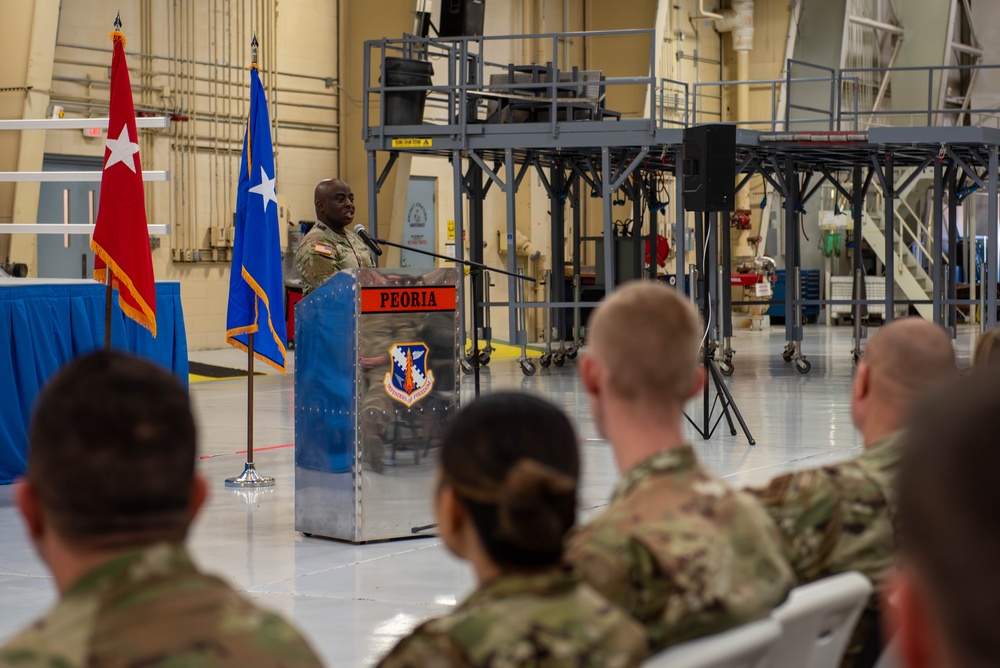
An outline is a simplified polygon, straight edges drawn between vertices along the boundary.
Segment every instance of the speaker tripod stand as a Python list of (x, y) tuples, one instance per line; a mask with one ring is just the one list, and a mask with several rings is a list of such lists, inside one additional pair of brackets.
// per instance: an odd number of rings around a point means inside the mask
[[(756, 442), (723, 378), (715, 354), (720, 347), (719, 341), (732, 332), (726, 327), (731, 317), (729, 302), (725, 297), (729, 288), (728, 272), (729, 262), (729, 244), (727, 239), (723, 247), (723, 267), (718, 264), (719, 238), (718, 213), (701, 213), (696, 216), (696, 254), (701, 265), (692, 270), (688, 283), (692, 291), (693, 303), (699, 301), (706, 328), (706, 337), (702, 349), (702, 362), (705, 373), (705, 383), (702, 393), (703, 414), (700, 426), (685, 411), (685, 417), (703, 439), (710, 439), (724, 416), (732, 436), (738, 434), (733, 419), (737, 420), (749, 445), (754, 446)], [(715, 415), (716, 407), (721, 407), (721, 414)], [(712, 339), (707, 335), (715, 333)], [(725, 362), (731, 366), (731, 360)]]

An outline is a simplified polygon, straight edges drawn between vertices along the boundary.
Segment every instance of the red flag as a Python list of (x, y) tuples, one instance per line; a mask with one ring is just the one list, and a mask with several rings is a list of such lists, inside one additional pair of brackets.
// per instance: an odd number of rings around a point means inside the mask
[(125, 38), (121, 32), (112, 32), (113, 54), (111, 74), (109, 125), (101, 184), (100, 203), (91, 245), (95, 258), (94, 279), (106, 283), (108, 267), (112, 273), (112, 286), (119, 290), (119, 303), (124, 313), (156, 336), (155, 289), (145, 207), (136, 123), (129, 76), (124, 51)]

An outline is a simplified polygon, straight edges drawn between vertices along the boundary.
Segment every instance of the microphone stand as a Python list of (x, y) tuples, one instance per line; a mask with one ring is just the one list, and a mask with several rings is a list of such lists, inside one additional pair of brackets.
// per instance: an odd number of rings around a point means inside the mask
[[(474, 310), (478, 305), (473, 301), (478, 287), (478, 281), (482, 278), (483, 272), (488, 271), (510, 276), (523, 281), (538, 282), (534, 278), (491, 267), (487, 265), (469, 260), (461, 259), (407, 246), (382, 239), (372, 239), (376, 244), (389, 246), (462, 265), (469, 268), (471, 287), (469, 298), (473, 313), (473, 323), (475, 324)], [(480, 335), (479, 329), (473, 325), (471, 335), (473, 352), (471, 362), (474, 378), (475, 397), (480, 397), (480, 363), (478, 351), (478, 346)], [(464, 356), (464, 340), (460, 344)]]

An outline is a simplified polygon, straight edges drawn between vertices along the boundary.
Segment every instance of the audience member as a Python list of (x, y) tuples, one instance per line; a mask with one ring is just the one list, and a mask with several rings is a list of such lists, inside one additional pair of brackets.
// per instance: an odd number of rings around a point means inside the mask
[(566, 416), (543, 400), (522, 393), (497, 393), (477, 400), (459, 413), (443, 439), (436, 507), (439, 531), (446, 548), (473, 566), (479, 588), (450, 614), (423, 623), (384, 658), (380, 666), (515, 666), (562, 667), (637, 666), (646, 654), (645, 638), (640, 626), (562, 566), (563, 540), (575, 521), (580, 459), (574, 432)]
[(697, 637), (712, 634), (765, 616), (786, 597), (794, 578), (781, 553), (777, 529), (755, 499), (733, 490), (702, 466), (682, 432), (684, 402), (703, 389), (705, 379), (698, 358), (702, 330), (695, 309), (671, 288), (654, 283), (634, 283), (621, 287), (590, 316), (589, 348), (580, 363), (580, 372), (600, 434), (609, 440), (622, 477), (605, 512), (570, 538), (567, 557), (590, 585), (627, 610), (645, 626), (651, 651)]
[(996, 507), (997, 472), (1000, 468), (1000, 450), (997, 446), (995, 420), (1000, 412), (1000, 376), (975, 369), (972, 374), (931, 394), (920, 405), (904, 438), (899, 475), (899, 567), (892, 583), (887, 609), (897, 631), (894, 643), (905, 666), (909, 668), (984, 668), (996, 666), (1000, 656), (1000, 635), (995, 631), (1000, 614), (1000, 520)]
[(196, 433), (187, 392), (172, 375), (150, 363), (118, 353), (99, 352), (74, 361), (56, 375), (37, 398), (30, 429), (30, 444), (26, 480), (16, 488), (16, 501), (37, 552), (53, 574), (61, 598), (47, 614), (0, 649), (0, 666), (90, 666), (319, 667), (319, 660), (299, 633), (281, 618), (256, 607), (220, 579), (200, 573), (183, 546), (190, 524), (206, 498), (205, 480), (195, 475)]
[(1000, 362), (1000, 326), (986, 331), (980, 335), (976, 343), (972, 362), (974, 367), (978, 367), (995, 364)]
[[(756, 491), (782, 532), (786, 553), (800, 584), (849, 570), (861, 571), (881, 591), (892, 566), (895, 543), (893, 520), (896, 510), (894, 479), (902, 451), (900, 437), (916, 397), (933, 385), (957, 376), (955, 357), (950, 338), (941, 327), (915, 317), (893, 321), (872, 336), (856, 368), (851, 397), (852, 418), (865, 446), (861, 456), (833, 465), (791, 473), (775, 478), (766, 488)], [(861, 620), (846, 656), (844, 666), (872, 666), (881, 652), (876, 593)]]

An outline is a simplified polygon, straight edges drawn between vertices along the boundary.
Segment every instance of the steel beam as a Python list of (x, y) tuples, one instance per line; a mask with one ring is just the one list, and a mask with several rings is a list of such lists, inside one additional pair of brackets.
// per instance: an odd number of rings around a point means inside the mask
[[(453, 199), (455, 230), (455, 245), (454, 252), (457, 260), (464, 260), (464, 205), (465, 181), (462, 169), (462, 156), (460, 150), (454, 150), (451, 155), (453, 176)], [(458, 281), (460, 292), (458, 303), (459, 307), (459, 325), (460, 357), (464, 358), (464, 352), (466, 336), (465, 307), (465, 289), (464, 272), (459, 272), (462, 279)]]
[(992, 144), (989, 148), (988, 189), (988, 217), (987, 225), (988, 229), (987, 250), (987, 275), (982, 279), (987, 281), (986, 303), (987, 309), (986, 321), (989, 329), (997, 325), (997, 288), (998, 266), (998, 198), (1000, 194), (998, 186), (998, 146)]
[[(518, 280), (515, 276), (517, 271), (517, 258), (515, 242), (516, 238), (516, 191), (514, 158), (512, 149), (505, 149), (505, 174), (507, 181), (504, 187), (506, 202), (507, 265), (507, 271), (514, 275), (507, 275), (508, 291), (508, 302), (514, 306), (509, 311), (508, 321), (511, 345), (517, 346), (526, 341), (526, 333), (519, 330), (520, 314), (523, 307), (518, 297)], [(498, 184), (503, 184), (496, 178)]]
[[(954, 163), (949, 171), (947, 182), (948, 190), (948, 257), (947, 288), (946, 298), (954, 301), (957, 297), (957, 283), (958, 259), (957, 252), (958, 226), (957, 175), (960, 167)], [(953, 338), (957, 337), (957, 305), (949, 302), (946, 306), (947, 312), (947, 325)]]
[(886, 304), (885, 323), (891, 322), (895, 316), (895, 291), (896, 275), (894, 189), (894, 177), (893, 156), (890, 152), (885, 157), (885, 169), (879, 171), (882, 181), (884, 196), (884, 227), (886, 250), (884, 263), (886, 279)]
[(603, 222), (604, 244), (603, 250), (604, 262), (605, 294), (609, 295), (614, 291), (615, 275), (615, 262), (612, 203), (612, 198), (615, 188), (612, 188), (610, 151), (609, 147), (604, 147), (601, 152), (602, 162), (601, 178), (603, 206)]
[(931, 258), (934, 319), (935, 324), (944, 326), (942, 304), (944, 275), (942, 258), (944, 221), (943, 216), (944, 164), (941, 160), (934, 160), (932, 229)]
[(686, 224), (682, 190), (683, 176), (683, 169), (682, 160), (675, 159), (674, 176), (675, 188), (673, 200), (675, 214), (674, 237), (675, 265), (675, 282), (677, 290), (683, 295), (694, 288), (687, 285), (687, 269), (685, 265), (686, 245)]

